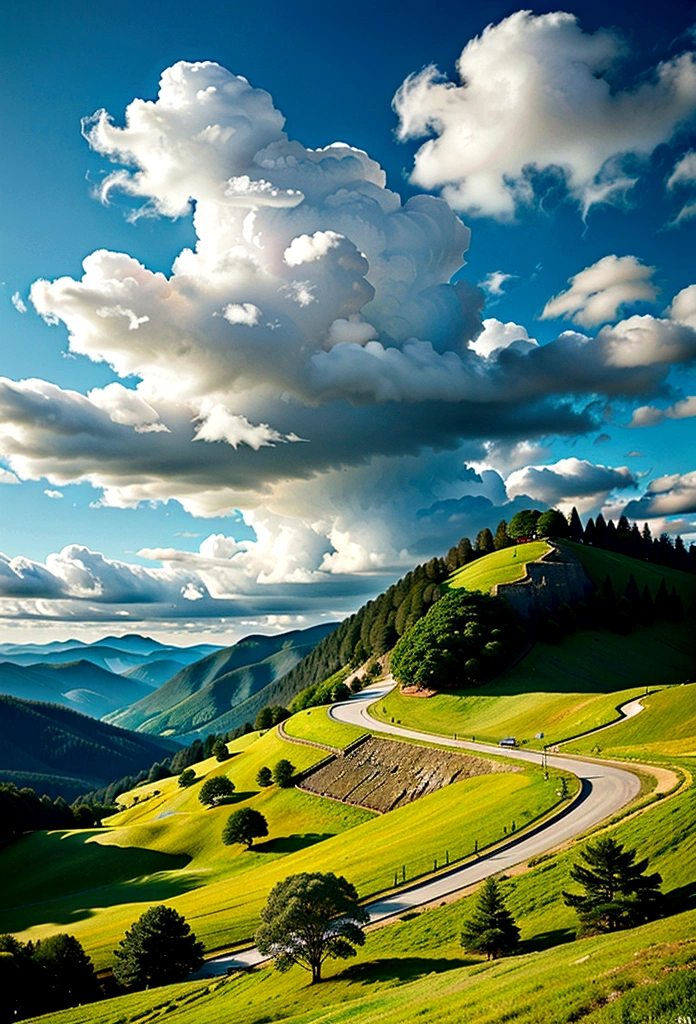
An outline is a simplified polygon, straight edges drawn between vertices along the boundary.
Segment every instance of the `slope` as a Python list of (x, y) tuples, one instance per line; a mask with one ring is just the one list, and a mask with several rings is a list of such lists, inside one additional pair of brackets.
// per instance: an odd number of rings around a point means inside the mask
[(230, 647), (210, 655), (181, 670), (162, 686), (131, 706), (106, 716), (105, 720), (113, 724), (154, 734), (182, 735), (225, 730), (234, 727), (222, 719), (231, 709), (288, 672), (325, 636), (335, 628), (335, 624), (324, 624), (305, 630), (298, 630), (274, 636), (252, 635)]
[(29, 775), (49, 776), (55, 780), (55, 786), (68, 800), (82, 792), (123, 776), (135, 773), (170, 755), (177, 746), (155, 737), (147, 737), (110, 726), (64, 707), (0, 695), (0, 780), (14, 781), (16, 773), (22, 773), (20, 782), (30, 786)]
[(125, 677), (102, 668), (84, 659), (61, 664), (38, 664), (30, 666), (16, 665), (8, 662), (0, 664), (0, 693), (25, 699), (57, 703), (99, 718), (111, 711), (140, 699), (150, 691), (149, 687), (137, 679)]
[[(688, 681), (694, 677), (696, 642), (689, 620), (680, 623), (660, 622), (649, 628), (637, 627), (627, 636), (603, 630), (583, 629), (565, 636), (559, 646), (537, 642), (521, 662), (491, 681), (475, 688), (442, 692), (426, 699), (410, 697), (395, 690), (372, 710), (378, 718), (391, 718), (407, 726), (441, 734), (473, 735), (482, 741), (495, 742), (506, 736), (515, 736), (517, 742), (540, 746), (556, 743), (615, 720), (618, 706), (650, 688)], [(640, 589), (647, 584), (654, 597), (662, 577), (679, 591), (687, 608), (693, 608), (696, 591), (696, 579), (689, 574), (646, 563), (623, 555), (573, 544), (569, 546), (585, 565), (586, 570), (598, 587), (609, 574), (617, 594), (621, 594), (632, 572)], [(473, 563), (479, 574), (485, 574), (487, 560), (495, 561), (498, 552)]]
[(451, 574), (446, 583), (447, 589), (457, 589), (478, 590), (488, 593), (494, 585), (512, 582), (524, 578), (526, 563), (537, 560), (551, 548), (545, 541), (534, 541), (502, 549), (477, 559)]

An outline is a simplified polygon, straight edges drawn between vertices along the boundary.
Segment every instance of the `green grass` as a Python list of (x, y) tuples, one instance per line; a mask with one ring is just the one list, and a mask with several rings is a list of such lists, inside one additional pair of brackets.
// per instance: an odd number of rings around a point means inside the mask
[(407, 697), (395, 690), (370, 711), (376, 718), (442, 735), (474, 736), (484, 742), (496, 742), (504, 736), (511, 735), (534, 746), (536, 733), (544, 732), (543, 743), (555, 743), (616, 720), (618, 706), (654, 686), (688, 680), (692, 668), (691, 639), (684, 625), (662, 623), (647, 629), (638, 629), (628, 636), (581, 630), (567, 637), (557, 646), (538, 643), (520, 663), (491, 682), (475, 688), (444, 692), (428, 698)]
[(562, 546), (566, 547), (579, 558), (588, 574), (597, 587), (601, 587), (607, 575), (611, 577), (615, 593), (620, 596), (623, 592), (632, 572), (640, 589), (647, 585), (654, 598), (663, 576), (669, 589), (674, 585), (687, 608), (694, 608), (696, 604), (696, 577), (692, 574), (639, 560), (628, 556), (563, 540)]
[[(577, 918), (561, 901), (561, 890), (573, 887), (568, 871), (578, 856), (578, 844), (503, 884), (509, 906), (522, 928), (522, 954), (490, 964), (465, 954), (458, 943), (462, 923), (471, 911), (473, 896), (373, 931), (353, 962), (329, 962), (324, 984), (310, 988), (306, 973), (296, 969), (283, 976), (267, 968), (208, 983), (199, 982), (141, 993), (51, 1016), (54, 1024), (130, 1024), (140, 1020), (153, 1024), (161, 1019), (181, 1024), (217, 1024), (221, 1020), (234, 1020), (236, 1024), (266, 1024), (270, 1022), (340, 1024), (347, 1022), (405, 1024), (422, 1018), (444, 1024), (495, 1024), (510, 1019), (522, 1024), (565, 1024), (570, 1020), (589, 1024), (638, 1024), (651, 1018), (640, 1009), (655, 1003), (663, 990), (655, 987), (696, 962), (696, 909), (633, 930), (572, 942)], [(650, 858), (650, 869), (660, 871), (673, 908), (688, 908), (696, 890), (696, 794), (693, 788), (656, 802), (639, 815), (625, 819), (611, 828), (612, 835)], [(623, 999), (634, 1016), (617, 1015)], [(679, 1008), (694, 1015), (696, 1004)]]
[[(222, 766), (212, 759), (196, 767), (200, 777), (205, 771), (229, 775), (236, 784), (236, 802), (213, 809), (203, 810), (197, 798), (199, 785), (181, 791), (175, 778), (138, 789), (139, 803), (131, 805), (134, 791), (124, 797), (131, 806), (109, 820), (110, 827), (100, 832), (33, 833), (0, 853), (0, 871), (18, 881), (0, 902), (0, 933), (10, 931), (32, 940), (69, 927), (101, 967), (112, 960), (111, 951), (132, 921), (152, 902), (167, 902), (183, 913), (210, 949), (249, 939), (257, 926), (259, 912), (272, 886), (290, 873), (329, 869), (347, 875), (365, 897), (393, 886), (395, 872), (405, 866), (408, 879), (432, 870), (435, 857), (442, 866), (448, 851), (451, 861), (471, 853), (476, 838), (481, 849), (502, 839), (514, 819), (517, 829), (543, 815), (557, 801), (555, 780), (544, 781), (539, 769), (478, 777), (455, 784), (383, 816), (296, 790), (281, 790), (274, 786), (260, 792), (255, 780), (259, 768), (287, 755), (298, 768), (321, 761), (321, 749), (286, 743), (273, 731), (250, 741)], [(249, 850), (221, 845), (221, 831), (231, 809), (241, 801), (260, 810), (268, 818), (270, 838)]]
[(359, 727), (342, 723), (329, 717), (328, 710), (324, 705), (299, 712), (283, 723), (283, 727), (288, 735), (294, 737), (324, 744), (339, 749), (343, 749), (365, 734), (366, 730)]
[(486, 593), (495, 585), (522, 579), (526, 573), (526, 563), (537, 560), (551, 548), (545, 541), (534, 541), (494, 552), (469, 564), (458, 570), (449, 577), (446, 586), (452, 589), (466, 588), (468, 590), (479, 590)]
[(618, 757), (628, 757), (663, 760), (675, 756), (696, 755), (696, 683), (661, 690), (641, 699), (645, 710), (635, 717), (617, 725), (611, 729), (569, 744), (564, 748), (572, 752)]

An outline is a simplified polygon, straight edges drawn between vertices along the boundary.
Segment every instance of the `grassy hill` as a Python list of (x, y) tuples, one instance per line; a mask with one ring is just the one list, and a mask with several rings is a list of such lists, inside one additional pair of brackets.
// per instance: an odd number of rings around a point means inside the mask
[[(17, 882), (0, 896), (0, 933), (10, 931), (27, 938), (39, 938), (68, 925), (101, 967), (110, 962), (115, 942), (148, 904), (167, 900), (190, 920), (209, 948), (242, 941), (252, 935), (270, 887), (290, 873), (330, 869), (348, 875), (364, 897), (392, 887), (395, 871), (405, 865), (408, 879), (432, 870), (434, 856), (453, 861), (472, 852), (475, 836), (481, 849), (500, 840), (511, 821), (532, 822), (557, 802), (557, 783), (533, 767), (518, 773), (482, 776), (455, 783), (412, 804), (381, 816), (295, 789), (259, 788), (255, 780), (259, 768), (286, 756), (301, 770), (324, 758), (324, 750), (282, 741), (274, 730), (261, 736), (251, 734), (229, 745), (234, 757), (220, 765), (213, 758), (196, 766), (199, 779), (211, 774), (227, 774), (234, 781), (237, 793), (231, 804), (205, 810), (198, 801), (199, 784), (182, 791), (174, 778), (143, 786), (118, 798), (128, 809), (108, 820), (100, 832), (38, 833), (27, 836), (0, 853), (0, 871)], [(249, 851), (222, 846), (221, 833), (230, 810), (239, 805), (258, 808), (269, 821), (269, 838)]]
[(524, 578), (526, 571), (526, 563), (537, 560), (550, 549), (550, 545), (544, 541), (534, 541), (502, 549), (480, 558), (451, 574), (446, 583), (447, 589), (456, 589), (479, 590), (485, 593), (489, 592), (494, 585), (512, 582)]
[[(162, 686), (139, 701), (119, 711), (106, 716), (106, 721), (116, 725), (157, 735), (189, 736), (226, 731), (254, 717), (248, 703), (257, 693), (286, 674), (325, 636), (335, 628), (335, 624), (323, 624), (306, 630), (298, 630), (275, 636), (252, 635), (232, 646), (213, 653), (178, 672)], [(235, 713), (236, 706), (243, 704), (242, 717)], [(266, 703), (265, 696), (258, 705), (257, 710)]]
[(64, 707), (0, 695), (0, 781), (19, 780), (19, 784), (33, 786), (35, 780), (40, 792), (45, 791), (47, 778), (52, 779), (52, 792), (71, 800), (81, 793), (126, 775), (134, 774), (171, 754), (177, 746), (159, 738), (143, 736), (110, 726)]
[[(490, 682), (475, 688), (442, 692), (427, 699), (408, 697), (395, 690), (371, 711), (377, 717), (443, 735), (472, 735), (483, 742), (496, 742), (504, 736), (515, 736), (518, 741), (536, 745), (555, 743), (615, 720), (618, 706), (649, 689), (694, 679), (696, 642), (689, 620), (678, 624), (659, 622), (650, 628), (637, 628), (627, 636), (603, 630), (580, 630), (565, 637), (559, 646), (537, 642), (522, 661)], [(696, 599), (696, 578), (685, 573), (646, 563), (629, 557), (569, 543), (598, 587), (609, 574), (618, 593), (622, 592), (632, 572), (640, 589), (647, 584), (654, 595), (663, 576), (669, 587), (675, 586), (689, 610)], [(479, 579), (490, 579), (501, 570), (500, 556), (515, 549), (506, 549), (483, 558), (456, 574), (459, 578), (471, 568)], [(544, 733), (543, 739), (535, 740), (537, 733)]]

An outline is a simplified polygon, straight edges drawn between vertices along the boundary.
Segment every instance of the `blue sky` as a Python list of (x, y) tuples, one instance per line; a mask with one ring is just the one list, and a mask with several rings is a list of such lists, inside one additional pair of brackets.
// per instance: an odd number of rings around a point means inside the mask
[[(589, 3), (561, 8), (577, 18), (543, 18), (559, 8), (538, 4), (526, 18), (510, 4), (376, 3), (365, 13), (348, 3), (243, 6), (126, 4), (116, 10), (89, 4), (37, 5), (10, 12), (2, 44), (8, 88), (1, 99), (3, 131), (0, 375), (9, 382), (0, 398), (0, 551), (0, 609), (5, 635), (109, 632), (114, 622), (183, 637), (208, 628), (227, 638), (257, 626), (273, 629), (347, 612), (416, 560), (512, 513), (520, 502), (631, 512), (660, 529), (695, 533), (696, 489), (693, 460), (696, 329), (695, 217), (688, 214), (696, 199), (694, 6)], [(168, 142), (157, 150), (158, 123), (148, 116), (137, 139), (90, 122), (91, 145), (80, 132), (80, 120), (103, 108), (119, 128), (133, 99), (156, 100), (161, 74), (181, 62), (214, 62), (252, 86), (214, 109), (218, 134), (199, 143), (206, 116), (193, 79), (222, 95), (228, 79), (204, 68), (169, 82), (186, 109), (166, 106)], [(137, 311), (115, 298), (114, 281), (132, 272), (99, 257), (78, 289), (84, 258), (103, 251), (126, 254), (146, 268)], [(169, 277), (178, 254), (199, 244), (196, 259), (179, 268), (181, 323), (155, 293), (151, 272)], [(326, 186), (312, 157), (294, 171), (286, 162), (287, 137), (312, 151), (339, 141), (368, 154), (386, 173), (348, 151), (330, 151), (321, 167)], [(225, 284), (211, 260), (239, 240), (263, 265), (254, 281), (240, 265)], [(223, 134), (239, 115), (253, 125), (254, 146), (243, 158)], [(240, 182), (250, 171), (282, 194), (255, 206)], [(107, 175), (121, 171), (104, 203), (95, 194)], [(462, 82), (454, 65), (466, 46), (468, 78)], [(511, 90), (513, 114), (498, 106), (502, 88)], [(414, 212), (395, 214), (392, 192)], [(232, 177), (236, 191), (231, 201), (219, 184)]]

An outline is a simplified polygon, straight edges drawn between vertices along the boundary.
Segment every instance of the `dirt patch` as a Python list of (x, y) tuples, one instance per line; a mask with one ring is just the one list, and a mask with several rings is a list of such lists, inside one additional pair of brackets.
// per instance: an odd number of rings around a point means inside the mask
[(421, 698), (428, 698), (436, 695), (437, 691), (431, 689), (423, 688), (416, 686), (400, 686), (400, 692), (405, 696)]
[(303, 778), (300, 788), (310, 792), (385, 813), (435, 791), (453, 782), (481, 775), (505, 772), (518, 772), (523, 769), (513, 765), (501, 764), (481, 757), (396, 741), (389, 741), (371, 737), (355, 749), (324, 764)]

